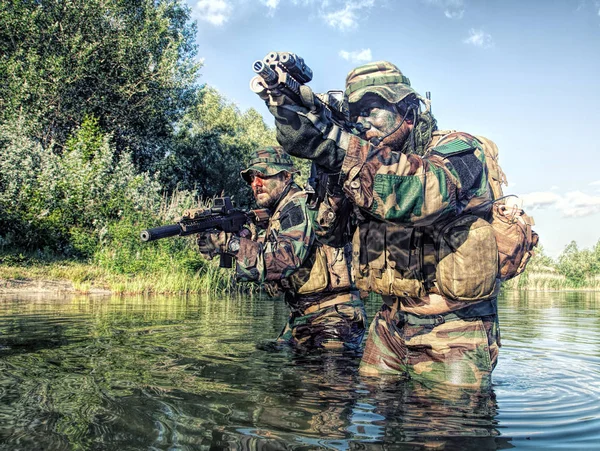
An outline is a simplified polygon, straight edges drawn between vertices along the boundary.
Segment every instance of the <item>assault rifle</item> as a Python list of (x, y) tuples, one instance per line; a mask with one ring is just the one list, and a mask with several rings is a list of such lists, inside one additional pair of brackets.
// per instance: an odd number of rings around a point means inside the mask
[[(312, 80), (313, 73), (301, 57), (293, 53), (285, 52), (271, 52), (262, 59), (254, 62), (252, 68), (257, 75), (250, 80), (250, 88), (270, 106), (295, 105), (307, 107), (314, 113), (319, 114), (325, 124), (332, 123), (338, 126), (343, 130), (352, 133), (361, 133), (365, 130), (362, 124), (351, 122), (348, 103), (343, 91), (333, 90), (323, 94), (315, 94), (308, 90), (300, 88)], [(316, 209), (325, 196), (326, 192), (330, 191), (338, 185), (339, 174), (331, 174), (327, 173), (313, 162), (308, 185), (306, 189), (309, 193), (309, 208)], [(341, 192), (341, 186), (337, 191)]]
[[(343, 91), (335, 90), (328, 91), (327, 93), (315, 94), (310, 91), (302, 91), (301, 86), (311, 81), (313, 76), (313, 71), (305, 64), (304, 59), (293, 53), (285, 52), (270, 52), (261, 60), (257, 60), (252, 64), (253, 71), (257, 74), (250, 82), (250, 88), (270, 106), (281, 106), (287, 104), (303, 106), (312, 105), (311, 111), (322, 115), (325, 120), (329, 120), (348, 132), (362, 132), (362, 124), (350, 122), (348, 103)], [(304, 98), (307, 94), (311, 98)]]
[[(261, 226), (268, 222), (270, 215), (267, 209), (245, 210), (234, 208), (230, 197), (220, 197), (214, 199), (211, 207), (204, 209), (192, 209), (186, 210), (176, 224), (162, 226), (141, 231), (140, 236), (142, 241), (147, 242), (174, 236), (184, 236), (206, 232), (223, 231), (229, 233), (239, 233), (246, 224), (253, 223)], [(220, 267), (232, 267), (232, 255), (224, 253), (220, 253)]]

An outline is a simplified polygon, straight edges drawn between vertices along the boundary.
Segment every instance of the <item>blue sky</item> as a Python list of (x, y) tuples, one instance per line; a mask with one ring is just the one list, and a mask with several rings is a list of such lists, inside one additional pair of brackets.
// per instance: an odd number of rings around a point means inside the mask
[(248, 89), (252, 62), (272, 51), (291, 51), (303, 57), (315, 74), (310, 86), (317, 92), (343, 88), (346, 74), (355, 66), (369, 61), (388, 60), (396, 64), (421, 94), (431, 90), (433, 111), (441, 129), (456, 129), (489, 137), (499, 145), (500, 162), (510, 184), (505, 192), (519, 195), (528, 213), (534, 216), (542, 244), (549, 255), (556, 257), (572, 239), (585, 248), (592, 247), (600, 238), (600, 26), (600, 0), (496, 0), (187, 0), (198, 23), (199, 58), (204, 62), (201, 80), (215, 87), (242, 110), (255, 107), (272, 126), (273, 121), (261, 100)]

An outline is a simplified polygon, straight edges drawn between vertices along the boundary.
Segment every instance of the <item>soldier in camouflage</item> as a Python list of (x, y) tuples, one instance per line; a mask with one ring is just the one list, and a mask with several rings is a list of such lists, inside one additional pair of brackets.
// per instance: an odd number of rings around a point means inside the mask
[(316, 219), (316, 212), (307, 206), (308, 193), (294, 183), (293, 174), (298, 172), (289, 156), (279, 147), (267, 147), (257, 151), (251, 158), (248, 168), (241, 172), (242, 177), (250, 184), (257, 204), (272, 211), (267, 228), (257, 238), (232, 236), (224, 233), (202, 235), (199, 240), (200, 251), (211, 256), (216, 252), (227, 252), (236, 256), (236, 280), (262, 283), (270, 294), (283, 296), (291, 311), (286, 325), (275, 343), (263, 344), (262, 347), (277, 348), (286, 345), (303, 350), (326, 349), (355, 350), (359, 348), (366, 329), (366, 316), (363, 304), (350, 278), (351, 245), (334, 247), (329, 245), (322, 239), (323, 231)]
[[(349, 73), (345, 84), (352, 120), (363, 125), (360, 135), (348, 133), (331, 123), (308, 102), (304, 105), (271, 106), (270, 110), (276, 119), (278, 142), (292, 155), (310, 159), (331, 172), (340, 172), (345, 194), (357, 206), (358, 226), (353, 243), (353, 267), (357, 286), (361, 291), (379, 293), (385, 302), (372, 322), (360, 367), (361, 374), (375, 376), (391, 375), (469, 387), (482, 387), (490, 384), (500, 345), (496, 301), (499, 284), (497, 277), (497, 246), (486, 222), (470, 213), (490, 199), (485, 159), (480, 142), (470, 134), (438, 130), (427, 101), (413, 90), (407, 77), (392, 63), (381, 61), (360, 66)], [(303, 98), (311, 98), (303, 85)]]

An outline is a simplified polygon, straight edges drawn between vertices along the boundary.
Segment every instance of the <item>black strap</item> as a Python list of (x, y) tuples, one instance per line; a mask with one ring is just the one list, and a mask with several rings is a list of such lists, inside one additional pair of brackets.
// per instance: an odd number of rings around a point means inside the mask
[(422, 326), (427, 325), (436, 326), (443, 323), (458, 320), (465, 320), (493, 316), (497, 314), (497, 299), (495, 298), (492, 300), (484, 301), (476, 303), (455, 311), (439, 315), (417, 315), (405, 312), (399, 312), (399, 316), (400, 320), (414, 326)]

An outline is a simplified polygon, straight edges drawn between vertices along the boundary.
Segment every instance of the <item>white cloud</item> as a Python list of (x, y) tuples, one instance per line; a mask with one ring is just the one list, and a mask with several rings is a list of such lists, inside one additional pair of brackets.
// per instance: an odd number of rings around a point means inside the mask
[(582, 10), (587, 12), (589, 10), (588, 5), (597, 12), (598, 16), (600, 16), (600, 1), (596, 0), (592, 2), (590, 2), (586, 0), (580, 0), (580, 1), (576, 9), (577, 12), (582, 11)]
[[(318, 15), (328, 26), (341, 31), (346, 31), (356, 29), (361, 21), (378, 0), (288, 0), (288, 4), (298, 7), (307, 8), (318, 11)], [(197, 20), (207, 22), (215, 26), (220, 27), (230, 20), (233, 14), (238, 10), (237, 5), (250, 2), (262, 5), (266, 8), (268, 16), (273, 16), (284, 2), (280, 0), (188, 0), (192, 10), (192, 17)]]
[(591, 186), (599, 186), (600, 184), (600, 180), (596, 181), (594, 181), (588, 184)]
[(478, 47), (485, 48), (491, 48), (494, 44), (491, 35), (487, 33), (480, 29), (478, 30), (474, 29), (470, 29), (469, 34), (471, 35), (462, 42), (473, 45)]
[(200, 0), (192, 6), (192, 13), (194, 18), (211, 23), (216, 26), (222, 26), (230, 17), (233, 11), (232, 5), (226, 0)]
[(260, 0), (262, 4), (263, 4), (269, 8), (269, 9), (273, 10), (277, 9), (278, 6), (280, 2), (280, 0)]
[(426, 3), (437, 7), (443, 10), (445, 16), (450, 19), (460, 19), (464, 16), (465, 8), (464, 0), (422, 0)]
[(519, 198), (523, 200), (524, 207), (534, 209), (538, 208), (542, 208), (555, 205), (562, 200), (561, 196), (555, 193), (547, 192), (533, 192), (525, 195), (520, 195)]
[(348, 61), (355, 63), (359, 63), (371, 61), (372, 59), (371, 49), (369, 47), (368, 49), (364, 49), (356, 51), (350, 51), (340, 50), (339, 55), (342, 58)]
[(561, 209), (563, 212), (564, 216), (571, 217), (579, 217), (588, 216), (592, 214), (600, 212), (600, 196), (593, 196), (578, 191), (567, 193), (564, 198), (564, 203)]
[(523, 205), (525, 209), (535, 209), (552, 208), (560, 212), (563, 217), (568, 217), (575, 218), (589, 216), (596, 213), (600, 213), (600, 196), (587, 194), (580, 191), (574, 191), (561, 195), (549, 192), (535, 192), (519, 196), (523, 201)]
[[(331, 11), (327, 10), (329, 3), (328, 1), (323, 1), (322, 8), (320, 12), (320, 16), (330, 27), (345, 31), (351, 30), (357, 28), (358, 24), (360, 10), (373, 8), (376, 0), (345, 0), (343, 8)], [(365, 13), (361, 13), (362, 16)]]

